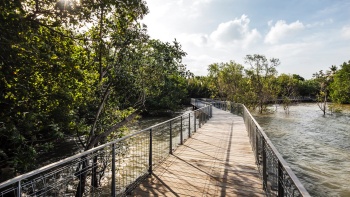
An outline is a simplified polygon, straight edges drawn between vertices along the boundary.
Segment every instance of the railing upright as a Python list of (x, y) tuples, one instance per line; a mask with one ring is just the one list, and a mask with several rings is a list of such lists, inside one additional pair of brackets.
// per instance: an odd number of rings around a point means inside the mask
[(22, 196), (21, 187), (21, 181), (18, 181), (17, 192), (17, 196), (20, 197)]
[(280, 161), (278, 161), (278, 196), (283, 197), (284, 195), (284, 189), (282, 181), (283, 183), (283, 169), (282, 169), (283, 167)]
[(189, 113), (188, 124), (188, 136), (190, 139), (191, 135), (191, 123), (190, 118), (191, 120), (190, 115)]
[(153, 144), (152, 137), (152, 127), (149, 131), (149, 166), (148, 173), (151, 174), (152, 174), (153, 171), (152, 166), (153, 165), (152, 158), (152, 142)]
[(180, 121), (180, 143), (182, 146), (183, 142), (183, 119), (181, 115), (180, 119), (181, 123)]
[(265, 147), (266, 145), (264, 141), (262, 141), (262, 164), (263, 168), (262, 173), (263, 177), (263, 181), (264, 185), (263, 183), (264, 190), (267, 190), (267, 164), (266, 153), (266, 149)]
[(194, 112), (194, 132), (196, 132), (196, 124), (197, 114), (198, 113)]
[(169, 133), (170, 132), (169, 136), (170, 134), (170, 139), (169, 144), (170, 142), (169, 147), (169, 154), (173, 154), (173, 149), (172, 145), (173, 147), (172, 142), (172, 121), (169, 122), (170, 129)]
[(112, 176), (111, 191), (111, 196), (114, 197), (116, 196), (116, 179), (115, 181), (116, 177), (115, 174), (116, 170), (115, 161), (116, 163), (115, 154), (116, 154), (115, 151), (115, 143), (113, 143), (112, 146), (112, 167), (111, 172), (112, 170)]

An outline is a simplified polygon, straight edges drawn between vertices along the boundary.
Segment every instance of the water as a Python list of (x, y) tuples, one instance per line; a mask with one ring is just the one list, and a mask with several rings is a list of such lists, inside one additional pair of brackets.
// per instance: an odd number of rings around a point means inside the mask
[(300, 104), (295, 106), (291, 106), (289, 115), (285, 113), (282, 106), (277, 107), (277, 112), (263, 115), (254, 114), (255, 118), (281, 154), (312, 196), (341, 196), (343, 197), (350, 196), (350, 110), (350, 106), (342, 106), (348, 108), (343, 110), (344, 114), (327, 114), (325, 117), (316, 104)]

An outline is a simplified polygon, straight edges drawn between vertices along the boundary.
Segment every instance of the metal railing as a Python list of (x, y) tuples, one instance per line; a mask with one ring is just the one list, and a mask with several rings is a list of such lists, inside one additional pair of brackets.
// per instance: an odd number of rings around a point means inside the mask
[(283, 158), (272, 143), (263, 130), (256, 121), (248, 110), (243, 104), (239, 104), (225, 101), (218, 101), (207, 99), (204, 100), (211, 103), (214, 106), (220, 109), (224, 110), (229, 111), (234, 114), (239, 115), (243, 117), (250, 140), (251, 145), (255, 156), (256, 163), (258, 167), (259, 173), (262, 179), (263, 183), (263, 188), (267, 196), (278, 196), (282, 197), (286, 196), (290, 197), (299, 196), (309, 197), (310, 195), (299, 180)]
[(192, 112), (177, 117), (135, 133), (73, 156), (51, 164), (36, 170), (11, 179), (0, 184), (0, 197), (11, 196), (112, 196), (123, 196), (130, 192), (138, 183), (152, 173), (153, 168), (160, 164), (166, 158), (180, 145), (187, 139), (211, 117), (211, 105), (207, 104), (195, 105), (200, 108)]

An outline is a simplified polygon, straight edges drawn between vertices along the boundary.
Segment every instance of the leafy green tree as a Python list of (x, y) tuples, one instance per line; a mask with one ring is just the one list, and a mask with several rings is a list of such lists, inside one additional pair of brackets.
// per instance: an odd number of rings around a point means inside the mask
[[(149, 11), (142, 0), (124, 1), (112, 1), (108, 0), (88, 1), (25, 0), (23, 1), (0, 1), (0, 40), (1, 44), (0, 69), (1, 104), (2, 109), (0, 119), (0, 157), (4, 164), (15, 168), (17, 172), (24, 172), (34, 168), (37, 156), (44, 151), (52, 148), (57, 139), (74, 135), (86, 140), (80, 139), (82, 147), (86, 150), (105, 142), (112, 136), (118, 136), (124, 126), (145, 108), (145, 100), (155, 95), (160, 96), (158, 89), (152, 89), (153, 78), (147, 78), (144, 76), (157, 76), (160, 63), (155, 66), (147, 53), (152, 53), (153, 57), (158, 56), (163, 57), (162, 80), (162, 93), (168, 88), (177, 88), (171, 96), (177, 96), (182, 99), (185, 94), (184, 65), (180, 64), (181, 58), (185, 55), (178, 43), (171, 45), (157, 42), (164, 50), (153, 51), (156, 42), (149, 40), (146, 30), (138, 21)], [(85, 187), (84, 177), (82, 178), (79, 187)]]
[(329, 87), (333, 80), (333, 75), (328, 70), (325, 74), (322, 69), (320, 71), (315, 73), (313, 76), (315, 77), (315, 81), (317, 81), (319, 85), (319, 87), (318, 92), (316, 96), (316, 100), (317, 104), (323, 113), (324, 116), (326, 114), (328, 97), (329, 97)]
[(275, 85), (275, 76), (277, 72), (276, 68), (280, 63), (279, 59), (273, 58), (269, 60), (263, 55), (256, 54), (252, 55), (248, 55), (245, 57), (245, 61), (250, 67), (250, 69), (246, 70), (246, 74), (249, 78), (249, 82), (251, 89), (249, 92), (253, 95), (252, 99), (256, 101), (256, 105), (257, 105), (259, 109), (259, 113), (262, 113), (265, 108), (267, 103), (275, 98), (277, 93), (277, 89)]
[(41, 19), (35, 19), (36, 12), (30, 12), (29, 1), (7, 1), (1, 3), (1, 28), (0, 38), (2, 43), (0, 64), (1, 106), (3, 110), (0, 117), (1, 127), (0, 148), (1, 156), (7, 165), (15, 168), (17, 172), (25, 172), (36, 167), (36, 157), (42, 152), (49, 150), (58, 139), (62, 139), (65, 135), (75, 133), (79, 126), (76, 118), (77, 110), (82, 107), (83, 95), (91, 92), (88, 87), (95, 81), (94, 73), (90, 66), (80, 65), (84, 61), (83, 48), (76, 46), (76, 41), (67, 36), (62, 36), (70, 32), (56, 26), (47, 27), (41, 23)]
[(334, 75), (334, 80), (332, 84), (331, 82), (330, 89), (330, 96), (333, 102), (345, 104), (349, 104), (350, 102), (350, 61), (346, 62), (344, 62), (340, 67), (340, 68)]
[(208, 76), (210, 81), (210, 85), (209, 88), (211, 92), (212, 96), (212, 98), (218, 98), (222, 100), (226, 100), (223, 98), (225, 98), (223, 90), (221, 86), (220, 85), (219, 80), (220, 64), (218, 63), (213, 63), (208, 66)]
[(188, 92), (189, 98), (209, 98), (211, 97), (211, 93), (209, 87), (209, 78), (206, 76), (194, 76), (196, 77), (192, 77), (187, 80), (188, 82), (187, 90)]
[(298, 81), (298, 89), (299, 95), (303, 97), (316, 98), (316, 96), (318, 92), (318, 86), (319, 86), (318, 82), (314, 79), (310, 79), (308, 80), (302, 81)]
[(238, 64), (233, 61), (228, 62), (220, 64), (219, 81), (219, 86), (222, 87), (222, 91), (224, 92), (226, 97), (225, 100), (228, 100), (236, 102), (244, 102), (244, 96), (243, 98), (244, 92), (243, 93), (242, 90), (243, 72), (244, 68), (242, 65)]
[(279, 97), (283, 99), (283, 106), (286, 113), (289, 113), (289, 108), (292, 101), (291, 100), (297, 96), (297, 89), (298, 83), (300, 78), (294, 75), (280, 74), (282, 75), (278, 76), (277, 81), (279, 90), (278, 97)]
[(163, 43), (158, 40), (150, 40), (148, 47), (147, 58), (145, 63), (148, 65), (145, 69), (144, 78), (146, 78), (143, 85), (147, 87), (147, 100), (145, 104), (148, 110), (176, 110), (180, 108), (182, 103), (184, 103), (187, 97), (187, 83), (186, 79), (190, 74), (182, 63), (182, 57), (187, 54), (181, 49), (181, 45), (175, 40), (173, 44), (167, 43)]

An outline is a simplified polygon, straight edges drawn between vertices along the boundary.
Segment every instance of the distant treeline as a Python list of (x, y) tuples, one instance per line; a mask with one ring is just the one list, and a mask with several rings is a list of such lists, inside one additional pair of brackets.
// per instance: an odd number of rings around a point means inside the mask
[(252, 108), (258, 108), (261, 113), (268, 104), (275, 101), (283, 103), (287, 105), (295, 99), (299, 97), (310, 98), (315, 101), (321, 103), (325, 101), (331, 101), (337, 103), (345, 104), (350, 103), (350, 61), (344, 63), (338, 67), (333, 65), (326, 71), (319, 71), (314, 74), (312, 79), (306, 79), (296, 74), (282, 74), (278, 75), (276, 68), (280, 63), (279, 59), (273, 58), (268, 60), (264, 55), (255, 54), (245, 56), (245, 62), (248, 66), (248, 70), (242, 65), (232, 61), (224, 63), (215, 63), (208, 66), (209, 76), (198, 76), (189, 80), (190, 85), (189, 90), (191, 97), (202, 98), (217, 98), (223, 100), (227, 100), (242, 103)]

